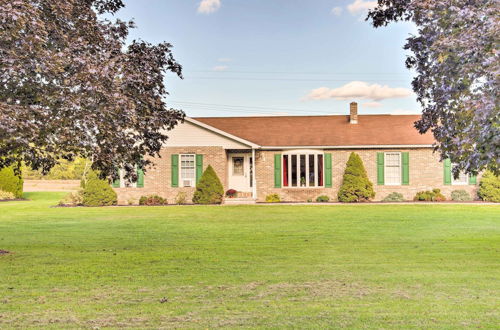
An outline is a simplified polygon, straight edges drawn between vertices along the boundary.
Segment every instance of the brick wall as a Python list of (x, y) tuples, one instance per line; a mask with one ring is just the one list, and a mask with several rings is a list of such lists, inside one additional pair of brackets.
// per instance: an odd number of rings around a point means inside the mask
[(203, 164), (204, 170), (209, 164), (214, 168), (225, 188), (227, 185), (227, 170), (226, 172), (227, 160), (226, 151), (221, 147), (169, 147), (161, 150), (160, 154), (162, 158), (154, 158), (155, 165), (147, 169), (144, 179), (144, 188), (114, 188), (117, 193), (119, 204), (137, 204), (140, 196), (155, 194), (167, 199), (169, 203), (174, 203), (176, 197), (179, 192), (185, 192), (187, 195), (187, 200), (190, 204), (195, 188), (191, 187), (171, 187), (171, 170), (170, 166), (172, 154), (194, 153), (204, 155), (203, 160)]
[[(433, 153), (431, 148), (420, 149), (381, 150), (324, 150), (332, 155), (332, 188), (274, 188), (274, 154), (284, 151), (258, 151), (256, 158), (256, 173), (258, 201), (264, 201), (267, 195), (277, 193), (285, 201), (307, 201), (323, 194), (329, 196), (332, 200), (336, 200), (347, 161), (351, 152), (356, 152), (362, 159), (369, 178), (374, 185), (376, 196), (374, 200), (381, 200), (392, 192), (402, 193), (406, 199), (411, 200), (418, 191), (440, 188), (448, 200), (452, 190), (465, 189), (475, 198), (478, 186), (472, 185), (443, 185), (443, 165), (439, 160), (439, 156)], [(410, 175), (410, 184), (398, 186), (377, 186), (377, 170), (376, 161), (377, 153), (386, 151), (408, 151), (410, 159), (409, 167)]]

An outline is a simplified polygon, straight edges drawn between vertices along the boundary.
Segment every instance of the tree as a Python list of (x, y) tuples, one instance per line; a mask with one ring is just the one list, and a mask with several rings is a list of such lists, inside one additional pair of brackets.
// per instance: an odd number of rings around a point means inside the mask
[(347, 162), (345, 172), (343, 176), (343, 181), (338, 193), (338, 200), (341, 202), (359, 202), (368, 201), (376, 195), (373, 189), (373, 185), (368, 178), (367, 174), (362, 161), (358, 154), (352, 152)]
[(198, 204), (221, 204), (224, 190), (221, 182), (213, 168), (209, 165), (203, 173), (199, 181), (196, 186), (196, 190), (192, 199), (193, 203)]
[(122, 0), (0, 0), (0, 168), (22, 161), (32, 169), (40, 169), (46, 174), (61, 159), (74, 160), (77, 156), (91, 160), (93, 169), (98, 169), (101, 176), (116, 176), (115, 168), (125, 168), (128, 178), (135, 179), (135, 165), (145, 168), (151, 161), (143, 160), (143, 155), (157, 156), (162, 144), (167, 138), (164, 132), (171, 129), (185, 117), (182, 111), (167, 108), (163, 99), (167, 94), (163, 80), (164, 74), (169, 71), (182, 78), (182, 68), (173, 57), (170, 43), (151, 44), (140, 40), (134, 40), (127, 45), (126, 40), (133, 22), (113, 21), (103, 18), (102, 14), (114, 14), (124, 6)]
[(436, 147), (443, 159), (450, 158), (457, 166), (453, 168), (455, 177), (461, 171), (474, 174), (487, 167), (498, 173), (500, 172), (500, 132), (499, 81), (500, 64), (498, 44), (498, 36), (500, 29), (500, 2), (488, 0), (457, 0), (452, 2), (443, 0), (378, 0), (378, 6), (369, 12), (367, 19), (376, 27), (385, 26), (391, 22), (403, 20), (415, 23), (419, 33), (408, 38), (404, 49), (411, 50), (413, 54), (406, 59), (406, 66), (415, 70), (417, 74), (413, 81), (412, 86), (423, 109), (423, 117), (414, 124), (421, 134), (431, 130), (437, 142)]

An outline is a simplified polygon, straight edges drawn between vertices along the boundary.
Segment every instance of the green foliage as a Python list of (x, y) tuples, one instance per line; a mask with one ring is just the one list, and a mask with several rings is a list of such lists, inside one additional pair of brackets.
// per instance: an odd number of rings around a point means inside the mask
[(374, 197), (375, 197), (375, 193), (373, 189), (373, 185), (369, 180), (361, 158), (354, 151), (350, 156), (347, 162), (342, 184), (339, 190), (338, 199), (341, 202), (359, 202), (368, 201)]
[(445, 201), (446, 199), (444, 195), (442, 195), (440, 189), (434, 189), (431, 191), (422, 191), (417, 193), (414, 198), (415, 201)]
[(115, 191), (111, 187), (107, 180), (103, 180), (99, 178), (97, 172), (90, 170), (86, 177), (86, 180), (82, 179), (81, 184), (83, 190), (82, 197), (82, 205), (87, 206), (108, 206), (117, 204), (117, 196)]
[(223, 187), (221, 182), (213, 168), (209, 164), (196, 186), (196, 190), (192, 199), (193, 203), (198, 204), (221, 204), (224, 193)]
[(269, 194), (268, 196), (267, 194), (265, 201), (269, 203), (277, 203), (281, 202), (281, 199), (279, 195), (277, 194)]
[(482, 177), (479, 186), (478, 195), (481, 199), (485, 201), (496, 202), (500, 202), (500, 176), (496, 176), (495, 174), (490, 171), (486, 171)]
[(8, 192), (6, 191), (0, 190), (0, 201), (5, 200), (12, 200), (16, 198), (15, 196), (12, 192)]
[(73, 161), (70, 161), (63, 159), (58, 160), (58, 164), (53, 167), (48, 174), (45, 175), (44, 176), (40, 170), (32, 170), (29, 166), (23, 165), (22, 168), (23, 178), (26, 180), (39, 180), (43, 179), (50, 180), (79, 180), (82, 178), (85, 167), (86, 160), (83, 158), (77, 158)]
[(139, 200), (139, 205), (154, 206), (160, 205), (164, 205), (168, 204), (167, 200), (157, 195), (151, 195), (147, 196), (141, 196)]
[(329, 202), (330, 199), (329, 196), (323, 195), (321, 195), (316, 198), (316, 202)]
[(59, 202), (59, 206), (81, 206), (83, 203), (83, 192), (84, 191), (80, 190), (78, 191), (69, 193)]
[(463, 190), (453, 190), (451, 194), (451, 199), (454, 201), (472, 201), (472, 199), (470, 195), (467, 191)]
[(404, 197), (401, 193), (395, 192), (393, 192), (386, 196), (382, 201), (385, 202), (401, 202), (405, 201)]
[(188, 204), (187, 203), (187, 195), (186, 193), (181, 191), (176, 196), (175, 200), (175, 204), (180, 205)]
[(6, 192), (10, 192), (14, 194), (15, 198), (23, 198), (23, 179), (15, 173), (14, 167), (7, 167), (0, 170), (0, 189)]

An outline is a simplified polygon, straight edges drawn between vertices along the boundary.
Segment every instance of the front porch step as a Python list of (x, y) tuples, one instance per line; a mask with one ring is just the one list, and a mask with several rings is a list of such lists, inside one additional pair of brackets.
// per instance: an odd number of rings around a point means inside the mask
[(256, 200), (252, 198), (246, 197), (241, 197), (239, 198), (225, 198), (224, 201), (224, 205), (243, 205), (256, 204)]

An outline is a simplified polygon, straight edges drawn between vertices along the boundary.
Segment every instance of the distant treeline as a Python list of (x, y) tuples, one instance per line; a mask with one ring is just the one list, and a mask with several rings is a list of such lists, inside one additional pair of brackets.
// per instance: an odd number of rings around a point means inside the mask
[(78, 158), (71, 162), (66, 160), (59, 160), (59, 164), (54, 167), (48, 174), (42, 175), (41, 171), (36, 171), (24, 165), (22, 168), (23, 179), (28, 180), (38, 180), (42, 179), (47, 180), (80, 180), (83, 174), (86, 160), (83, 158)]

